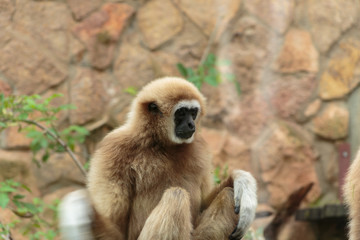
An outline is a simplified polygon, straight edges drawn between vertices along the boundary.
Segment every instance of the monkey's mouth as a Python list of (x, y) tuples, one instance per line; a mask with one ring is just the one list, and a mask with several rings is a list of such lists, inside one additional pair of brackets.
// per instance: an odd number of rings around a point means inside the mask
[(195, 131), (196, 130), (190, 130), (188, 131), (176, 131), (176, 136), (179, 138), (183, 139), (187, 139), (191, 138)]

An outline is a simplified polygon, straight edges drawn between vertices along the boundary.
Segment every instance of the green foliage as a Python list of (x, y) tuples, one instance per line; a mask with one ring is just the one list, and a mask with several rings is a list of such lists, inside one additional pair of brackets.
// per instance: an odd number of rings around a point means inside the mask
[[(33, 198), (32, 201), (24, 201), (29, 197), (18, 193), (25, 189), (26, 192), (31, 193), (30, 189), (25, 185), (11, 180), (7, 180), (0, 183), (0, 193), (1, 197), (0, 204), (0, 208), (9, 208), (19, 217), (28, 219), (28, 221), (22, 223), (20, 230), (23, 236), (25, 236), (33, 240), (44, 239), (53, 240), (58, 233), (57, 226), (57, 220), (59, 200), (56, 200), (50, 204), (45, 204), (40, 198)], [(0, 223), (0, 235), (8, 235), (11, 228), (13, 228), (21, 222), (19, 221), (14, 221), (8, 224)], [(50, 220), (43, 217), (45, 211), (53, 217)]]
[[(25, 132), (27, 137), (31, 138), (30, 148), (33, 154), (33, 159), (39, 166), (40, 162), (38, 156), (40, 152), (41, 162), (46, 162), (53, 152), (62, 152), (66, 151), (71, 155), (75, 162), (78, 161), (72, 152), (76, 144), (83, 143), (89, 132), (83, 127), (75, 125), (59, 130), (55, 128), (55, 123), (58, 113), (65, 110), (74, 109), (74, 106), (68, 105), (53, 106), (50, 101), (63, 95), (56, 94), (44, 99), (38, 95), (26, 96), (12, 96), (6, 97), (0, 93), (0, 131), (12, 126), (17, 126), (20, 131)], [(0, 224), (0, 235), (8, 236), (11, 228), (15, 227), (20, 228), (22, 235), (32, 240), (45, 239), (52, 240), (58, 235), (57, 224), (57, 207), (60, 201), (56, 200), (51, 204), (45, 204), (40, 198), (34, 198), (30, 201), (25, 201), (30, 197), (23, 195), (24, 192), (30, 195), (31, 191), (26, 185), (10, 180), (0, 182), (0, 208), (10, 208), (17, 216), (27, 220)], [(44, 218), (44, 214), (52, 216), (52, 219)]]
[(252, 228), (250, 228), (246, 233), (244, 237), (242, 238), (245, 240), (263, 240), (265, 239), (263, 234), (264, 230), (263, 228), (259, 228), (255, 230)]
[(240, 84), (235, 80), (235, 76), (230, 73), (221, 74), (216, 65), (220, 66), (230, 66), (232, 62), (223, 60), (224, 61), (217, 60), (217, 57), (213, 54), (209, 54), (206, 58), (204, 62), (199, 65), (197, 69), (187, 68), (181, 63), (177, 63), (177, 68), (181, 75), (186, 78), (189, 82), (193, 83), (200, 90), (202, 86), (205, 82), (206, 83), (212, 86), (217, 86), (221, 82), (223, 78), (234, 83), (237, 91), (240, 96), (241, 91)]
[(226, 164), (222, 170), (220, 166), (219, 168), (219, 166), (215, 168), (213, 175), (213, 179), (216, 184), (219, 184), (229, 176), (228, 171), (228, 165)]
[[(54, 94), (48, 98), (42, 99), (39, 95), (25, 96), (12, 96), (6, 97), (0, 93), (0, 131), (11, 126), (18, 126), (19, 130), (25, 132), (27, 137), (31, 138), (30, 148), (33, 154), (33, 160), (39, 165), (39, 160), (37, 154), (41, 152), (40, 160), (45, 163), (53, 152), (65, 152), (64, 146), (58, 143), (57, 138), (64, 140), (65, 144), (72, 150), (74, 150), (75, 145), (84, 142), (85, 138), (89, 133), (83, 126), (72, 125), (60, 131), (55, 128), (54, 123), (57, 119), (57, 114), (61, 111), (71, 109), (75, 109), (73, 105), (66, 104), (54, 107), (50, 104), (52, 100), (62, 96), (61, 94)], [(41, 126), (47, 127), (42, 130)]]
[(137, 96), (135, 95), (139, 92), (138, 91), (135, 87), (131, 86), (127, 88), (123, 91), (133, 96)]

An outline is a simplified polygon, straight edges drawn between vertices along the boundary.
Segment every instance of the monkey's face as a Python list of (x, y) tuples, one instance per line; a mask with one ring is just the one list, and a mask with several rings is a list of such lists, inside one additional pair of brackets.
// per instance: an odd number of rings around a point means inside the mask
[(196, 100), (184, 100), (177, 103), (174, 107), (171, 114), (173, 123), (169, 125), (173, 128), (170, 132), (170, 139), (175, 143), (191, 143), (194, 138), (194, 134), (196, 130), (196, 121), (198, 114), (201, 111), (199, 102)]
[(141, 90), (134, 101), (127, 123), (132, 125), (135, 131), (140, 131), (139, 136), (144, 134), (151, 137), (156, 142), (164, 144), (180, 144), (193, 142), (196, 132), (196, 128), (199, 126), (201, 118), (205, 112), (204, 106), (205, 104), (205, 99), (195, 86), (189, 82), (183, 79), (174, 77), (165, 77), (165, 78), (154, 80)]

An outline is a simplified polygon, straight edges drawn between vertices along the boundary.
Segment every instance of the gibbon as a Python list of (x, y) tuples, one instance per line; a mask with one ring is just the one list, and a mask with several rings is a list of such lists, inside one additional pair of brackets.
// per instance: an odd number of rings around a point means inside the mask
[(211, 163), (211, 156), (204, 141), (198, 133), (201, 118), (205, 113), (205, 99), (195, 86), (182, 78), (166, 77), (151, 82), (142, 89), (134, 100), (126, 123), (108, 134), (101, 142), (91, 162), (88, 177), (87, 191), (76, 192), (69, 195), (63, 201), (60, 213), (61, 217), (60, 224), (64, 239), (138, 240), (202, 240), (241, 239), (254, 217), (257, 204), (256, 182), (250, 173), (240, 170), (233, 171), (228, 179), (214, 187)]
[(358, 151), (357, 155), (350, 167), (345, 179), (344, 190), (344, 194), (345, 202), (348, 206), (349, 210), (349, 240), (360, 240), (360, 151)]

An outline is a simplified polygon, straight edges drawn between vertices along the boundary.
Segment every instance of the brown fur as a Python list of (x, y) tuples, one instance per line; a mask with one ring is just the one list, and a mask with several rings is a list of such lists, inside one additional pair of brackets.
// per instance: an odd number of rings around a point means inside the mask
[(344, 193), (345, 201), (349, 208), (349, 221), (350, 219), (349, 228), (349, 240), (360, 240), (360, 150), (355, 159), (350, 167), (349, 171), (346, 177), (344, 188)]
[[(211, 227), (220, 234), (228, 236), (236, 225), (234, 218), (234, 207), (230, 200), (213, 200), (225, 186), (232, 186), (232, 178), (211, 192), (212, 184), (211, 159), (205, 143), (196, 130), (194, 141), (189, 144), (175, 144), (169, 138), (169, 124), (173, 121), (172, 116), (173, 106), (182, 100), (197, 100), (201, 107), (201, 111), (195, 121), (198, 130), (200, 119), (204, 115), (205, 105), (204, 98), (194, 86), (186, 81), (178, 78), (166, 78), (154, 81), (146, 86), (138, 95), (134, 101), (127, 123), (109, 134), (105, 137), (91, 162), (88, 184), (89, 193), (97, 215), (94, 228), (96, 239), (127, 239), (132, 240), (139, 239), (189, 239), (193, 228), (198, 237), (206, 232), (210, 226), (205, 224), (207, 220), (198, 220), (200, 228), (196, 230), (196, 221), (202, 210), (209, 206), (207, 214), (218, 212), (222, 223), (215, 223)], [(153, 113), (148, 111), (148, 106), (153, 101), (159, 106), (161, 113)], [(225, 198), (225, 191), (219, 198)], [(226, 211), (216, 211), (223, 207)], [(203, 215), (201, 219), (207, 218)]]

